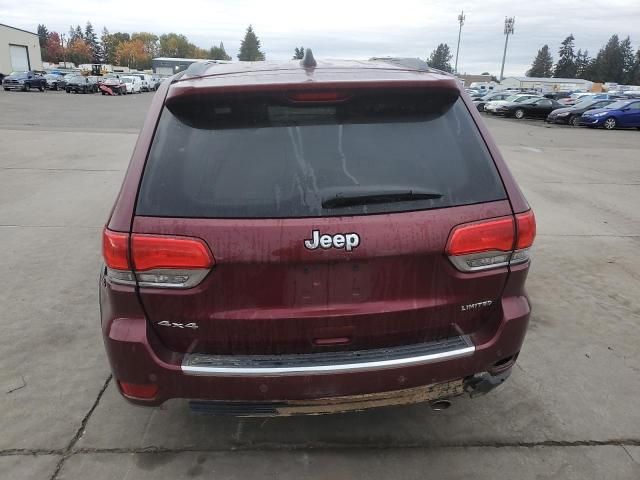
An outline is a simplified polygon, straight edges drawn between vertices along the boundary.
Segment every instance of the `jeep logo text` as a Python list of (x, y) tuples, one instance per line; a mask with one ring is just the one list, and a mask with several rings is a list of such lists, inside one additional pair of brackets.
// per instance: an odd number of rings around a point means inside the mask
[(344, 249), (347, 251), (351, 251), (359, 246), (360, 242), (360, 236), (356, 233), (350, 233), (330, 235), (327, 234), (321, 235), (319, 230), (313, 230), (312, 233), (311, 239), (305, 240), (304, 243), (305, 248), (311, 250), (315, 250), (318, 248), (327, 249), (332, 248)]

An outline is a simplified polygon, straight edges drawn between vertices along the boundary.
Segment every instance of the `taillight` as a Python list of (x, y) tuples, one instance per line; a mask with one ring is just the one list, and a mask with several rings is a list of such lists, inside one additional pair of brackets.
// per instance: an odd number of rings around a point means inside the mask
[(107, 268), (107, 277), (114, 283), (128, 285), (138, 285), (142, 287), (177, 288), (191, 288), (200, 283), (208, 273), (215, 262), (207, 245), (202, 240), (195, 238), (137, 234), (130, 235), (105, 229), (103, 235), (103, 254)]
[(287, 94), (288, 99), (294, 102), (306, 103), (304, 102), (315, 103), (340, 102), (348, 99), (352, 96), (349, 92), (332, 90), (315, 90), (311, 91), (307, 91), (291, 92)]
[(449, 237), (446, 248), (446, 252), (454, 266), (462, 271), (469, 272), (501, 267), (513, 264), (523, 263), (529, 260), (529, 248), (532, 244), (535, 236), (535, 219), (532, 210), (515, 216), (515, 222), (511, 216), (464, 224), (454, 227)]

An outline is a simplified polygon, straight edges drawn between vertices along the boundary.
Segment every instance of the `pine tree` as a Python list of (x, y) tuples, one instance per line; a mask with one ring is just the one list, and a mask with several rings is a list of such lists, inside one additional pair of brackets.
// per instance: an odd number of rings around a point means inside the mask
[(80, 24), (75, 27), (74, 38), (77, 38), (84, 39), (84, 35), (81, 26), (80, 28)]
[(265, 60), (265, 55), (260, 49), (261, 44), (252, 27), (250, 24), (246, 31), (244, 39), (242, 40), (240, 50), (237, 56), (240, 61), (258, 61)]
[(49, 34), (47, 27), (43, 24), (39, 24), (37, 28), (37, 32), (39, 39), (39, 44), (41, 49), (46, 47)]
[(590, 61), (588, 53), (588, 50), (583, 51), (579, 49), (576, 55), (575, 63), (576, 69), (576, 78), (582, 79), (586, 79), (586, 75), (587, 71)]
[(532, 77), (552, 77), (553, 61), (551, 54), (550, 54), (548, 45), (545, 44), (538, 52), (534, 60), (530, 69), (526, 73), (527, 76)]
[(633, 66), (628, 74), (626, 83), (632, 85), (640, 85), (640, 47), (636, 52)]
[(576, 60), (576, 56), (574, 52), (574, 37), (571, 33), (561, 44), (561, 46), (558, 52), (559, 57), (554, 70), (553, 76), (557, 78), (575, 78), (577, 73)]
[(594, 76), (593, 80), (600, 82), (612, 82), (621, 83), (624, 78), (624, 65), (625, 61), (618, 35), (614, 34), (603, 48), (599, 52), (595, 60), (594, 71)]
[(623, 70), (622, 75), (621, 82), (627, 84), (631, 84), (630, 77), (635, 64), (635, 57), (629, 35), (620, 43), (621, 55), (623, 62)]
[(430, 67), (452, 73), (452, 67), (450, 63), (452, 56), (449, 45), (440, 43), (436, 49), (432, 51), (428, 60), (427, 59), (427, 63)]
[(98, 41), (98, 38), (93, 28), (92, 24), (88, 21), (85, 28), (84, 34), (84, 38), (87, 43), (92, 50), (93, 58), (93, 63), (100, 63), (101, 61), (102, 54), (100, 45)]
[(223, 42), (220, 42), (220, 45), (211, 47), (208, 53), (208, 58), (214, 60), (222, 60), (229, 61), (232, 59), (227, 53), (224, 46)]
[(294, 54), (292, 58), (294, 60), (298, 59), (299, 60), (303, 59), (304, 57), (305, 50), (304, 47), (295, 47)]

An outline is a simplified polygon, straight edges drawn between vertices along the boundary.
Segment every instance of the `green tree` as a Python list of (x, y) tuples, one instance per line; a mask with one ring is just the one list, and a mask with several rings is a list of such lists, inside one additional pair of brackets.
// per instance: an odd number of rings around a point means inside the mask
[(440, 43), (436, 49), (432, 51), (428, 60), (427, 59), (427, 63), (430, 67), (452, 73), (452, 67), (450, 63), (452, 56), (449, 45)]
[(576, 78), (586, 79), (587, 71), (590, 61), (588, 50), (583, 51), (579, 49), (576, 55), (575, 61), (576, 71)]
[(164, 34), (159, 36), (159, 55), (164, 57), (179, 58), (183, 58), (188, 57), (193, 54), (193, 49), (194, 45), (189, 42), (186, 36), (185, 35), (173, 33)]
[(95, 63), (100, 63), (102, 59), (102, 50), (97, 35), (94, 30), (92, 24), (88, 21), (85, 27), (84, 38), (87, 43), (91, 49), (93, 57), (92, 61)]
[(246, 31), (244, 39), (242, 40), (240, 50), (237, 56), (240, 61), (258, 61), (265, 60), (265, 55), (260, 49), (261, 44), (252, 27), (250, 24)]
[(49, 35), (49, 32), (47, 28), (44, 24), (39, 24), (37, 27), (37, 32), (39, 39), (39, 44), (41, 49), (46, 47), (48, 35)]
[(551, 77), (553, 68), (553, 60), (551, 54), (550, 54), (548, 45), (545, 44), (538, 52), (534, 60), (533, 60), (531, 68), (525, 74), (530, 77)]
[(561, 44), (561, 46), (558, 52), (559, 57), (554, 69), (553, 76), (557, 78), (575, 78), (577, 73), (576, 60), (576, 56), (574, 52), (574, 37), (571, 33)]
[(628, 35), (620, 44), (621, 54), (623, 62), (623, 70), (622, 75), (621, 82), (627, 84), (631, 84), (631, 73), (634, 68), (635, 62), (635, 55), (631, 43), (630, 38)]
[(304, 47), (295, 47), (294, 55), (293, 55), (292, 59), (294, 60), (298, 59), (300, 60), (304, 58), (304, 55), (305, 51)]
[(594, 70), (594, 76), (592, 80), (600, 82), (612, 82), (621, 83), (624, 79), (624, 66), (625, 62), (623, 50), (617, 34), (614, 34), (608, 41), (606, 45), (601, 48), (595, 59)]
[(212, 46), (208, 53), (208, 58), (214, 60), (222, 60), (229, 61), (233, 58), (227, 54), (224, 45), (221, 41), (219, 46)]
[(633, 85), (640, 85), (640, 47), (636, 52), (633, 65), (631, 69), (628, 74), (626, 83)]

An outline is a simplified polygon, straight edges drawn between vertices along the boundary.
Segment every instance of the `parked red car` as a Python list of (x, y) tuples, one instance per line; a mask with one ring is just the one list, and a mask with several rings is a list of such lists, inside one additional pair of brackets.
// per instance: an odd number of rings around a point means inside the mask
[(139, 405), (158, 405), (171, 398), (187, 398), (196, 412), (239, 415), (279, 415), (334, 412), (425, 401), (444, 406), (451, 396), (483, 394), (505, 381), (521, 349), (531, 309), (524, 288), (535, 231), (534, 217), (469, 97), (461, 91), (456, 79), (438, 71), (413, 69), (396, 62), (316, 62), (309, 53), (301, 63), (196, 64), (161, 85), (153, 101), (120, 192), (104, 231), (100, 297), (103, 337), (113, 373), (122, 396)]

